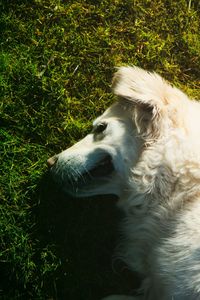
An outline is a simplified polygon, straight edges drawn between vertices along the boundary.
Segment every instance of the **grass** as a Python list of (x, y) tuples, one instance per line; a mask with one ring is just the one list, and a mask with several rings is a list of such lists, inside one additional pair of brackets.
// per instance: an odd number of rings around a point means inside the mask
[(1, 87), (0, 118), (1, 184), (0, 193), (0, 264), (1, 268), (0, 295), (1, 299), (58, 299), (87, 300), (98, 299), (111, 293), (126, 293), (132, 288), (132, 278), (117, 267), (118, 272), (113, 272), (111, 265), (111, 254), (115, 244), (118, 213), (114, 208), (115, 199), (108, 197), (97, 197), (93, 199), (68, 199), (54, 185), (46, 172), (46, 158), (72, 144), (87, 133), (90, 129), (90, 121), (101, 113), (113, 100), (110, 90), (111, 77), (116, 65), (133, 64), (156, 71), (188, 93), (191, 97), (198, 98), (200, 73), (199, 68), (200, 55), (199, 14), (200, 9), (198, 1), (128, 0), (83, 0), (68, 1), (50, 0), (24, 0), (12, 1), (0, 0), (0, 26), (2, 34), (0, 44), (0, 83)]

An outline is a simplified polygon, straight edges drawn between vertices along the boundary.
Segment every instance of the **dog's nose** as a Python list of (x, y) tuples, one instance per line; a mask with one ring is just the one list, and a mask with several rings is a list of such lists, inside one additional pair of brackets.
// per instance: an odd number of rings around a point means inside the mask
[(52, 157), (47, 160), (47, 163), (48, 167), (52, 167), (56, 162), (58, 159), (58, 158), (56, 155)]

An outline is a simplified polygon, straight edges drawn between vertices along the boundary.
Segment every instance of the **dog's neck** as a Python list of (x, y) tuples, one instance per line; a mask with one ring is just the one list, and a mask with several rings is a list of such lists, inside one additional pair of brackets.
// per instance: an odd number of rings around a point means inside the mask
[[(187, 153), (181, 153), (181, 147), (177, 147), (177, 143), (176, 132), (173, 136), (162, 138), (151, 146), (149, 146), (143, 151), (139, 160), (135, 167), (132, 170), (130, 176), (131, 176), (130, 185), (127, 187), (125, 192), (119, 202), (119, 206), (123, 207), (127, 206), (127, 201), (130, 203), (129, 207), (135, 211), (141, 212), (146, 210), (149, 205), (152, 206), (162, 204), (169, 210), (183, 206), (192, 196), (200, 196), (200, 190), (199, 186), (200, 178), (200, 157), (189, 147), (186, 149)], [(198, 183), (194, 189), (194, 182)], [(173, 197), (173, 201), (169, 200)], [(182, 143), (185, 143), (184, 138)], [(172, 207), (169, 206), (169, 202)], [(123, 205), (124, 201), (126, 204)]]

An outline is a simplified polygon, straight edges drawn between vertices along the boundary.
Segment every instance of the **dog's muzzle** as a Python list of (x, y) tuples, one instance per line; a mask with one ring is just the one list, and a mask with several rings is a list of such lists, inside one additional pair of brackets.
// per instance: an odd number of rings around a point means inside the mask
[(73, 165), (66, 163), (58, 157), (60, 155), (55, 155), (47, 160), (47, 164), (52, 174), (55, 181), (60, 185), (66, 189), (66, 186), (69, 192), (73, 192), (73, 190), (77, 190), (88, 187), (92, 184), (92, 185), (97, 183), (99, 184), (102, 180), (104, 181), (111, 176), (115, 169), (113, 163), (111, 155), (106, 152), (102, 153), (90, 167), (82, 166), (81, 164), (77, 164), (75, 156), (74, 158), (75, 164)]

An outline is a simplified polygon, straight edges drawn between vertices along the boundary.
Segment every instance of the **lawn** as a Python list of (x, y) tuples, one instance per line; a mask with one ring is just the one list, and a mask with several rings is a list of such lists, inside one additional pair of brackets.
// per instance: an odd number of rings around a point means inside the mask
[(136, 279), (126, 272), (118, 261), (112, 267), (112, 253), (116, 244), (118, 223), (120, 216), (115, 207), (116, 198), (110, 196), (87, 199), (73, 199), (63, 194), (52, 181), (47, 171), (46, 161), (48, 157), (69, 146), (82, 137), (90, 130), (92, 120), (102, 112), (113, 100), (110, 88), (112, 75), (117, 65), (135, 65), (158, 72), (167, 79), (182, 89), (190, 96), (197, 99), (199, 95), (200, 75), (200, 6), (198, 1), (190, 0), (74, 0), (0, 0), (0, 26), (1, 30), (0, 49), (0, 83), (1, 87), (0, 118), (1, 185), (0, 190), (0, 299), (96, 300), (111, 293), (127, 293), (137, 284)]

